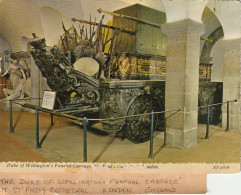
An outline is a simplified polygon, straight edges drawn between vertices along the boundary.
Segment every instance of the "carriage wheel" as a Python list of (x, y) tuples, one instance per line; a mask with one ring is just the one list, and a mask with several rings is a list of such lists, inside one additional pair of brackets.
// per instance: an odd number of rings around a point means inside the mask
[[(146, 115), (127, 118), (126, 121), (125, 137), (127, 137), (131, 142), (136, 143), (142, 143), (147, 141), (150, 139), (151, 121), (151, 115), (150, 114)], [(128, 111), (127, 115), (134, 115), (147, 113), (151, 113), (155, 109), (155, 105), (151, 98), (148, 96), (139, 96), (134, 101), (129, 108)], [(154, 120), (154, 131), (157, 123), (157, 117), (155, 117)]]

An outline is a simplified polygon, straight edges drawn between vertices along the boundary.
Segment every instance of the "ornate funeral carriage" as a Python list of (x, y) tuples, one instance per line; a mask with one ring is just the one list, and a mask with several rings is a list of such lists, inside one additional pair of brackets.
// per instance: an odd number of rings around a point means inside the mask
[[(59, 46), (47, 47), (44, 38), (40, 38), (33, 34), (33, 38), (30, 42), (32, 49), (31, 53), (42, 74), (47, 80), (48, 85), (53, 91), (57, 91), (57, 102), (56, 109), (60, 109), (64, 113), (75, 115), (81, 117), (108, 119), (102, 121), (103, 129), (111, 133), (121, 133), (130, 140), (135, 143), (140, 143), (149, 140), (149, 135), (151, 119), (151, 115), (143, 115), (136, 117), (131, 117), (125, 118), (125, 116), (149, 113), (153, 111), (164, 111), (165, 75), (165, 48), (166, 39), (161, 30), (160, 25), (166, 22), (165, 13), (137, 4), (132, 6), (122, 9), (110, 14), (114, 15), (112, 25), (105, 25), (102, 23), (103, 17), (99, 23), (88, 21), (73, 19), (71, 20), (83, 23), (79, 30), (73, 27), (67, 30), (63, 24), (64, 34), (59, 41)], [(159, 114), (155, 116), (155, 122), (154, 126), (156, 130), (161, 127), (164, 127), (164, 114)], [(123, 18), (123, 13), (129, 14)], [(107, 12), (99, 9), (98, 12)]]

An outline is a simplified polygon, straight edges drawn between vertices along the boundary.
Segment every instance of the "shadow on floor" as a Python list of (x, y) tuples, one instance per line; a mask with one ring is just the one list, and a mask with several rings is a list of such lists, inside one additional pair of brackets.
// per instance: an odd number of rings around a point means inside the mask
[(45, 134), (41, 140), (40, 143), (40, 145), (41, 147), (44, 141), (47, 137), (49, 133), (53, 126), (50, 124)]
[(94, 162), (94, 163), (98, 161), (102, 155), (109, 147), (114, 141), (116, 137), (112, 137), (105, 147), (104, 148), (96, 158), (95, 158), (93, 162)]
[(155, 158), (158, 153), (165, 147), (164, 143), (153, 155), (153, 158)]
[(23, 112), (21, 111), (18, 115), (16, 120), (13, 126), (14, 130), (17, 124), (20, 119)]

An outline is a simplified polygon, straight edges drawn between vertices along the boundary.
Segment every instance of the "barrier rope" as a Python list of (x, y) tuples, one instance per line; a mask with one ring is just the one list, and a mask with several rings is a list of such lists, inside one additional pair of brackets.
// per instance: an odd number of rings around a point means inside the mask
[[(24, 100), (26, 99), (16, 99), (18, 100), (14, 100), (13, 103), (20, 105), (24, 107), (29, 107), (27, 108), (35, 109), (36, 107), (41, 111), (62, 117), (69, 118), (75, 120), (82, 121), (85, 119), (83, 118), (82, 118), (66, 114), (62, 114), (61, 112), (58, 112), (43, 108), (42, 107), (29, 104), (22, 104), (15, 101)], [(120, 119), (124, 119), (134, 117), (150, 115), (153, 113), (142, 113), (144, 114), (129, 115), (118, 117), (112, 118), (96, 119), (90, 118), (92, 119), (88, 119), (88, 121), (111, 121)], [(225, 104), (226, 104), (229, 102), (237, 102), (237, 99), (220, 103), (213, 104), (202, 106), (197, 107), (200, 108), (207, 108), (209, 105), (209, 107), (214, 106)], [(175, 110), (170, 110), (164, 111), (154, 112), (154, 114), (161, 114), (169, 112), (180, 112), (181, 110), (182, 109), (179, 109)], [(44, 99), (42, 98), (30, 98), (33, 99)]]
[[(82, 118), (66, 114), (62, 114), (61, 112), (56, 112), (48, 109), (42, 108), (42, 107), (29, 104), (23, 104), (13, 101), (13, 103), (20, 105), (24, 107), (31, 108), (31, 109), (35, 109), (36, 107), (41, 111), (62, 117), (69, 118), (75, 120), (82, 121), (85, 119), (83, 118)], [(151, 113), (145, 113), (143, 114), (129, 115), (121, 117), (112, 118), (98, 119), (88, 119), (88, 121), (108, 121), (122, 119), (134, 117), (149, 115), (153, 114)], [(182, 110), (180, 109), (176, 110), (164, 111), (158, 112), (154, 112), (154, 114), (159, 114), (169, 112), (178, 112)]]
[[(83, 121), (84, 129), (84, 143), (83, 141), (84, 147), (83, 156), (84, 162), (87, 162), (87, 130), (88, 120), (91, 121), (108, 121), (113, 120), (124, 119), (134, 117), (149, 115), (151, 115), (151, 121), (150, 142), (150, 148), (148, 158), (154, 159), (153, 158), (153, 137), (154, 125), (153, 127), (154, 121), (154, 114), (160, 114), (170, 112), (176, 112), (175, 114), (180, 111), (181, 111), (181, 109), (175, 110), (171, 110), (156, 112), (146, 113), (133, 115), (129, 115), (120, 117), (113, 118), (99, 119), (87, 119), (86, 117), (82, 118), (76, 117), (71, 115), (65, 114), (37, 106), (30, 104), (24, 104), (16, 102), (17, 101), (21, 100), (23, 99), (18, 99), (14, 101), (10, 100), (10, 133), (14, 133), (13, 125), (12, 112), (12, 103), (14, 103), (31, 109), (35, 109), (36, 111), (36, 147), (34, 148), (38, 149), (41, 148), (41, 144), (39, 142), (39, 117), (38, 112), (41, 111), (48, 113), (51, 115), (51, 125), (53, 125), (53, 115), (70, 119), (74, 120)], [(209, 117), (210, 107), (225, 104), (227, 104), (227, 126), (226, 131), (229, 131), (229, 103), (232, 102), (237, 102), (236, 98), (235, 100), (204, 106), (200, 106), (197, 108), (207, 108), (207, 123), (206, 134), (205, 139), (209, 139)], [(41, 98), (30, 98), (33, 99), (43, 99)]]
[(209, 105), (209, 107), (214, 106), (225, 104), (227, 104), (229, 102), (237, 102), (237, 99), (235, 99), (235, 100), (223, 102), (214, 104), (207, 105), (203, 106), (199, 106), (198, 108), (207, 108)]

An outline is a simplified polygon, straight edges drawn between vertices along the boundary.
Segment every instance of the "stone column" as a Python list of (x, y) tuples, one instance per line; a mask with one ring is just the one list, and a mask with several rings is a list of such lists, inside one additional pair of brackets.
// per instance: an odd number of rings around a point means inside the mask
[[(31, 94), (32, 98), (40, 98), (40, 78), (39, 74), (40, 76), (39, 70), (36, 64), (35, 63), (34, 59), (33, 59), (31, 55), (31, 74), (30, 72), (31, 80)], [(39, 99), (35, 99), (31, 100), (31, 103), (35, 105), (39, 105)]]
[[(31, 91), (32, 98), (43, 98), (43, 94), (45, 90), (51, 90), (48, 85), (47, 83), (47, 79), (42, 76), (40, 71), (36, 64), (35, 63), (34, 59), (31, 57)], [(30, 102), (35, 105), (41, 106), (42, 102), (42, 99), (34, 99)]]
[(204, 24), (188, 19), (185, 20), (169, 23), (162, 25), (162, 32), (167, 35), (166, 60), (167, 65), (166, 72), (165, 102), (165, 110), (174, 110), (181, 109), (181, 111), (175, 114), (166, 113), (166, 145), (183, 149), (189, 147), (195, 146), (197, 143), (198, 103), (199, 72), (200, 41), (200, 37), (204, 32)]
[[(236, 99), (239, 101), (235, 103), (234, 102), (230, 103), (229, 112), (229, 125), (231, 129), (240, 129), (240, 91), (240, 73), (241, 75), (240, 68), (240, 45), (241, 39), (235, 39), (231, 40), (223, 40), (224, 52), (224, 57), (223, 78), (223, 102), (228, 101)], [(227, 118), (227, 105), (225, 104), (222, 108), (222, 125), (225, 129), (226, 126)]]
[[(45, 89), (46, 90), (50, 90), (51, 92), (51, 88), (48, 86), (47, 82), (47, 79), (42, 76), (40, 72), (40, 98), (44, 98), (43, 97)], [(42, 104), (42, 99), (41, 99), (40, 104)]]

